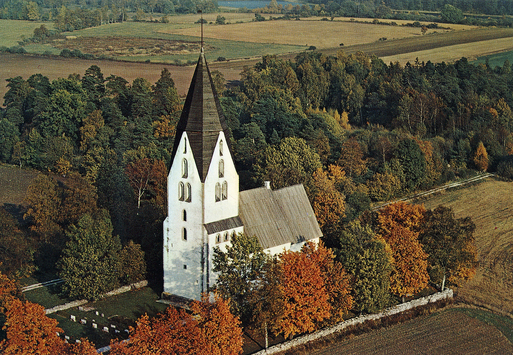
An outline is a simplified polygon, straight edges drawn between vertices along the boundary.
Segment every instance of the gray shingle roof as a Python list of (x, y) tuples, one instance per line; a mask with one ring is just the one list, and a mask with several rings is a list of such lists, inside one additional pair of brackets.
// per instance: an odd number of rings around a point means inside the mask
[[(180, 119), (178, 123), (173, 150), (171, 158), (173, 160), (181, 137), (184, 131), (187, 132), (195, 160), (202, 182), (205, 180), (219, 133), (222, 130), (228, 140), (228, 130), (215, 88), (214, 87), (204, 54), (205, 53), (201, 53), (194, 73), (188, 93)], [(229, 141), (225, 142), (229, 148)]]
[(204, 225), (209, 235), (220, 232), (241, 227), (243, 224), (239, 216), (235, 216), (237, 217), (233, 217), (219, 221), (212, 222)]
[(322, 233), (319, 227), (314, 213), (304, 189), (303, 185), (294, 185), (277, 190), (268, 189), (264, 187), (240, 192), (239, 209), (239, 214), (244, 226), (246, 234), (256, 236), (264, 249), (273, 247), (288, 243), (295, 243), (321, 237)]

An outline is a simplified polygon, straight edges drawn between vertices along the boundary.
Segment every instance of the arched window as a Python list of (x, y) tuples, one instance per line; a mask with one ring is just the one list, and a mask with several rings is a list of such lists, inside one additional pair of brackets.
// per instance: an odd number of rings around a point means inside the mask
[(224, 181), (222, 185), (222, 200), (226, 200), (227, 199), (228, 191), (227, 185), (227, 181)]
[(187, 214), (185, 208), (183, 211), (183, 221), (187, 221)]
[(188, 164), (187, 159), (184, 158), (182, 161), (182, 178), (187, 178), (188, 176)]
[(225, 232), (224, 239), (225, 242), (229, 240), (229, 236), (228, 232)]
[(220, 234), (217, 234), (216, 237), (216, 243), (220, 243), (221, 242), (221, 238)]
[(182, 238), (185, 242), (187, 239), (187, 231), (185, 227), (182, 229)]
[(183, 182), (179, 182), (179, 187), (178, 191), (179, 195), (179, 199), (180, 201), (184, 201), (185, 191), (184, 183)]
[(220, 156), (223, 156), (223, 143), (222, 139), (219, 143), (219, 152)]
[(215, 188), (215, 201), (217, 202), (221, 200), (221, 185), (218, 183), (216, 183)]
[(184, 138), (184, 148), (183, 152), (184, 154), (187, 153), (187, 140), (188, 139)]
[(188, 183), (186, 185), (186, 192), (185, 201), (187, 202), (191, 202), (191, 185), (192, 184)]
[(220, 178), (224, 177), (224, 161), (222, 158), (219, 162), (219, 176)]

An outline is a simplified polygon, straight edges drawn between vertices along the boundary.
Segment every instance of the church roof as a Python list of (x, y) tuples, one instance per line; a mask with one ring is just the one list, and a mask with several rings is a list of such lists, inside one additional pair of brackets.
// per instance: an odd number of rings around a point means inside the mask
[[(220, 131), (224, 131), (225, 136), (228, 141), (228, 130), (220, 104), (203, 51), (202, 51), (198, 60), (188, 93), (180, 119), (178, 123), (173, 150), (171, 158), (174, 158), (181, 137), (183, 132), (187, 132), (188, 139), (195, 159), (196, 165), (202, 181), (205, 180), (217, 140)], [(229, 148), (229, 142), (226, 143)]]
[(246, 235), (255, 235), (264, 249), (270, 248), (288, 243), (292, 244), (321, 237), (322, 233), (305, 191), (303, 185), (293, 185), (282, 189), (274, 190), (264, 187), (240, 192), (239, 207), (239, 214), (244, 226)]

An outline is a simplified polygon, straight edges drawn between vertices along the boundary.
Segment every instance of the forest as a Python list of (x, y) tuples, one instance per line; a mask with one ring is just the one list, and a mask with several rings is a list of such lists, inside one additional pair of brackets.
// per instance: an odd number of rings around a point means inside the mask
[[(442, 207), (431, 210), (399, 202), (377, 212), (370, 212), (371, 205), (485, 171), (493, 171), (506, 178), (513, 178), (513, 95), (513, 74), (507, 61), (501, 68), (470, 64), (465, 57), (453, 63), (414, 62), (404, 66), (361, 53), (346, 56), (341, 50), (336, 57), (305, 51), (289, 62), (266, 55), (259, 64), (242, 70), (240, 85), (227, 89), (222, 75), (215, 70), (212, 75), (230, 132), (231, 147), (243, 190), (261, 185), (268, 179), (274, 188), (303, 183), (324, 235), (324, 245), (306, 247), (302, 252), (284, 254), (280, 260), (267, 260), (249, 236), (242, 236), (226, 254), (217, 252), (215, 265), (221, 275), (217, 287), (222, 296), (232, 298), (231, 311), (247, 325), (264, 326), (276, 335), (292, 336), (338, 321), (349, 312), (371, 313), (423, 289), (430, 282), (442, 288), (447, 284), (458, 284), (471, 277), (475, 270), (474, 224), (468, 219), (456, 219), (451, 210)], [(0, 118), (0, 162), (41, 171), (27, 191), (26, 206), (5, 206), (0, 209), (0, 272), (15, 280), (39, 270), (56, 270), (64, 280), (63, 293), (71, 298), (96, 299), (109, 290), (147, 277), (160, 282), (162, 275), (162, 222), (166, 213), (166, 179), (175, 130), (183, 103), (166, 68), (154, 85), (141, 77), (130, 83), (118, 76), (104, 77), (100, 67), (92, 66), (85, 73), (51, 81), (42, 75), (10, 78)], [(288, 304), (286, 295), (299, 292), (293, 277), (310, 280), (301, 321), (298, 325), (297, 304)], [(252, 256), (252, 267), (233, 282), (233, 261)], [(439, 250), (441, 236), (451, 235), (444, 250)], [(158, 320), (146, 321), (148, 327), (157, 326)], [(263, 287), (242, 290), (241, 285)]]

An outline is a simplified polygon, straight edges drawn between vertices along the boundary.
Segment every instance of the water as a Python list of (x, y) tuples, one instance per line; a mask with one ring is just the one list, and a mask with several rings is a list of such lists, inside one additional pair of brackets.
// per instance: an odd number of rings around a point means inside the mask
[[(270, 4), (271, 1), (259, 0), (252, 1), (250, 0), (237, 0), (235, 1), (218, 1), (218, 6), (223, 7), (242, 8), (253, 9), (258, 8), (262, 8)], [(278, 5), (287, 6), (288, 4), (297, 5), (301, 5), (301, 4), (293, 2), (281, 1), (277, 1)]]

